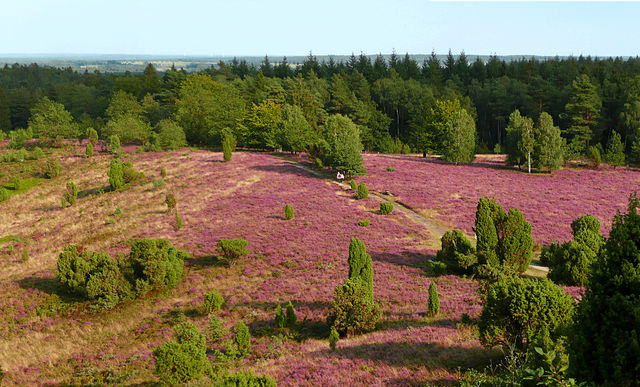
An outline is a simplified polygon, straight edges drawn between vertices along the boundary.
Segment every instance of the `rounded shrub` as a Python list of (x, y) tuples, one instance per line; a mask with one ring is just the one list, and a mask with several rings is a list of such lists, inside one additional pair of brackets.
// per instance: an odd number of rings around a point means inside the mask
[(437, 251), (436, 260), (445, 264), (448, 270), (452, 272), (457, 272), (468, 273), (477, 262), (477, 258), (475, 254), (475, 250), (471, 243), (461, 231), (453, 229), (446, 232), (441, 238), (441, 249)]
[(230, 265), (235, 264), (240, 257), (248, 254), (248, 250), (246, 250), (248, 242), (244, 239), (222, 239), (217, 241), (217, 248), (218, 252), (222, 255), (223, 259)]
[(210, 317), (208, 330), (207, 333), (208, 338), (210, 341), (217, 342), (227, 336), (228, 332), (227, 328), (226, 328), (221, 319), (214, 315), (211, 315)]
[(392, 202), (384, 202), (380, 203), (380, 212), (383, 216), (384, 215), (392, 213), (394, 207)]
[(0, 202), (3, 202), (8, 200), (9, 198), (9, 194), (8, 190), (3, 187), (0, 187)]
[(358, 221), (358, 225), (362, 227), (368, 227), (370, 225), (370, 221), (367, 219), (363, 220)]
[(31, 158), (35, 160), (39, 160), (45, 157), (45, 155), (41, 148), (39, 147), (35, 147), (32, 152), (31, 157)]
[(177, 249), (171, 245), (168, 241), (161, 239), (140, 239), (133, 242), (129, 256), (129, 259), (136, 283), (136, 291), (141, 294), (153, 288), (170, 287), (174, 287), (178, 282), (182, 275), (184, 265), (184, 261), (189, 255), (185, 252)]
[(160, 174), (163, 179), (166, 178), (167, 174), (164, 166), (162, 166), (161, 169)]
[(204, 337), (198, 332), (196, 327), (191, 323), (185, 323), (176, 327), (176, 334), (178, 337), (178, 342), (174, 341), (165, 342), (160, 346), (155, 348), (153, 352), (156, 368), (156, 373), (164, 385), (182, 385), (191, 381), (201, 378), (210, 367), (206, 354), (206, 343)]
[(47, 159), (41, 166), (41, 171), (43, 175), (47, 178), (52, 179), (59, 176), (61, 172), (62, 168), (59, 160), (55, 159)]
[(175, 213), (175, 227), (176, 231), (179, 231), (182, 227), (182, 220), (180, 216), (179, 217), (177, 210)]
[(212, 313), (220, 311), (220, 309), (225, 299), (215, 290), (213, 290), (204, 294), (204, 299), (203, 304), (201, 307), (201, 313), (206, 315)]
[(484, 306), (480, 316), (479, 329), (481, 343), (489, 348), (494, 346), (513, 347), (520, 350), (525, 350), (537, 334), (545, 330), (553, 337), (561, 334), (563, 330), (572, 323), (575, 308), (575, 304), (572, 298), (564, 294), (563, 290), (548, 280), (537, 280), (516, 278), (508, 281), (499, 281), (490, 285), (484, 298)]
[(358, 189), (358, 185), (355, 180), (351, 180), (350, 185), (352, 191), (357, 191)]
[(85, 153), (87, 158), (91, 158), (94, 154), (94, 150), (93, 146), (89, 141), (86, 146)]
[(381, 317), (382, 313), (381, 308), (371, 300), (367, 287), (361, 280), (355, 279), (348, 279), (345, 283), (336, 287), (332, 308), (327, 319), (327, 324), (343, 336), (348, 335), (356, 335), (374, 330), (376, 324)]
[(357, 199), (362, 199), (367, 198), (369, 194), (366, 184), (363, 182), (361, 182), (357, 189)]
[(276, 384), (274, 380), (268, 376), (257, 376), (250, 372), (252, 371), (241, 371), (231, 375), (225, 376), (220, 384), (216, 384), (216, 386), (225, 386), (233, 387), (231, 386), (245, 387), (276, 387)]
[(78, 191), (79, 193), (77, 186), (72, 182), (68, 182), (66, 186), (66, 191), (64, 195), (64, 197), (65, 201), (69, 203), (70, 205), (74, 205), (78, 196)]
[(294, 218), (294, 210), (292, 206), (288, 204), (285, 207), (285, 216), (286, 220), (290, 220)]

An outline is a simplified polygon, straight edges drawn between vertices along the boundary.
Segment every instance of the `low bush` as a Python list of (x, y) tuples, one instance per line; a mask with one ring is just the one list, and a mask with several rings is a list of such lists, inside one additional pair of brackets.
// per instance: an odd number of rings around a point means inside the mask
[(8, 200), (9, 198), (9, 192), (4, 187), (0, 187), (0, 202), (3, 202)]
[(167, 174), (164, 166), (162, 167), (161, 168), (160, 174), (163, 179), (166, 178)]
[(167, 211), (169, 212), (176, 208), (176, 198), (174, 194), (172, 193), (168, 193), (165, 197), (165, 204), (167, 205), (168, 209)]
[(380, 212), (383, 216), (384, 215), (392, 213), (394, 207), (392, 202), (384, 202), (380, 203)]
[(218, 342), (222, 339), (228, 335), (228, 331), (221, 319), (214, 315), (210, 316), (208, 331), (207, 332), (207, 336), (209, 340), (214, 342)]
[(157, 179), (153, 180), (153, 184), (154, 188), (160, 188), (164, 186), (165, 185), (165, 181), (161, 178), (159, 179)]
[(59, 176), (61, 172), (62, 168), (59, 160), (55, 159), (48, 159), (43, 163), (41, 165), (41, 171), (43, 175), (47, 178), (52, 179)]
[(94, 149), (92, 144), (91, 143), (87, 143), (86, 147), (85, 152), (86, 157), (89, 158), (93, 157), (94, 153)]
[(385, 171), (390, 172), (394, 172), (397, 171), (393, 168), (389, 166), (388, 165), (385, 169)]
[(224, 299), (216, 290), (212, 290), (212, 291), (204, 294), (204, 299), (203, 304), (201, 307), (201, 313), (207, 315), (216, 312), (220, 311), (220, 309), (224, 301)]
[(137, 171), (133, 166), (131, 162), (125, 162), (122, 164), (123, 168), (123, 178), (125, 184), (131, 184), (143, 181), (145, 180), (145, 176), (143, 172)]
[(155, 139), (156, 147), (160, 147), (163, 149), (174, 150), (187, 145), (185, 134), (183, 128), (173, 121), (168, 119), (164, 119), (157, 124), (157, 135)]
[(188, 253), (177, 249), (171, 245), (168, 241), (161, 239), (141, 239), (135, 241), (132, 245), (129, 259), (135, 282), (135, 286), (137, 294), (142, 295), (148, 290), (165, 287), (174, 287), (182, 275), (184, 264), (184, 260), (189, 257)]
[(15, 176), (13, 179), (12, 183), (14, 191), (20, 191), (22, 186), (22, 184), (21, 180), (19, 176)]
[(499, 281), (490, 285), (483, 299), (484, 306), (480, 318), (479, 324), (480, 342), (487, 347), (492, 347), (498, 345), (505, 347), (513, 347), (519, 350), (526, 350), (536, 335), (543, 331), (547, 331), (552, 338), (559, 336), (572, 321), (575, 308), (575, 304), (571, 297), (564, 294), (563, 290), (548, 280), (517, 279), (507, 281)]
[(292, 206), (288, 204), (285, 207), (285, 216), (286, 220), (290, 220), (294, 218), (294, 210)]
[(477, 258), (475, 254), (475, 250), (470, 242), (460, 230), (449, 230), (441, 237), (441, 249), (437, 251), (436, 257), (436, 261), (440, 261), (446, 265), (448, 271), (462, 273), (471, 273), (473, 267), (477, 262)]
[(432, 276), (440, 276), (446, 274), (447, 270), (447, 266), (445, 262), (442, 262), (438, 260), (430, 260), (428, 261), (427, 262), (427, 272)]
[(109, 308), (131, 296), (132, 287), (123, 274), (119, 263), (107, 254), (88, 251), (80, 246), (68, 245), (60, 255), (57, 261), (57, 277), (61, 284), (72, 293), (91, 300), (97, 300), (102, 307)]
[(45, 155), (41, 148), (39, 147), (35, 147), (32, 152), (31, 155), (31, 159), (35, 160), (39, 160), (45, 157)]
[(242, 371), (235, 374), (229, 375), (224, 377), (220, 382), (215, 384), (214, 387), (276, 387), (276, 384), (273, 379), (268, 376), (256, 376), (249, 371)]
[(336, 287), (332, 310), (330, 312), (327, 319), (327, 324), (343, 336), (350, 335), (356, 335), (374, 330), (376, 324), (381, 317), (382, 313), (381, 308), (370, 299), (367, 287), (362, 281), (355, 279), (348, 279), (345, 283)]
[(600, 233), (600, 224), (598, 220), (590, 215), (585, 215), (573, 221), (571, 226), (573, 231), (574, 240), (560, 244), (553, 243), (548, 246), (543, 247), (540, 260), (544, 264), (548, 265), (550, 269), (548, 278), (557, 283), (561, 283), (569, 285), (583, 286), (587, 285), (590, 270), (597, 257), (604, 242), (604, 238)]
[(370, 225), (370, 221), (367, 219), (363, 220), (358, 221), (358, 225), (362, 227), (368, 227)]
[(352, 191), (356, 191), (358, 190), (358, 186), (355, 180), (351, 180), (350, 185)]
[(369, 193), (366, 184), (363, 182), (361, 182), (357, 189), (357, 199), (362, 199), (367, 198)]
[(168, 341), (159, 346), (154, 349), (153, 354), (155, 360), (156, 372), (162, 383), (168, 385), (181, 385), (200, 378), (211, 368), (206, 355), (206, 343), (204, 338), (192, 323), (184, 323), (176, 327), (176, 334), (178, 341)]
[(222, 239), (217, 241), (217, 245), (218, 251), (226, 262), (230, 266), (235, 264), (240, 257), (248, 254), (248, 251), (246, 249), (248, 242), (244, 239)]
[(78, 196), (78, 189), (76, 185), (72, 182), (68, 182), (66, 186), (66, 191), (64, 195), (64, 197), (65, 201), (69, 203), (70, 205), (74, 205)]

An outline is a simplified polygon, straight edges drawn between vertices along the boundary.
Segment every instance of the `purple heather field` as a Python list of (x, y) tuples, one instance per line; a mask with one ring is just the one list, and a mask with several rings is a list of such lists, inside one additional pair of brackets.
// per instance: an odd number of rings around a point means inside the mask
[[(378, 213), (379, 200), (373, 197), (357, 201), (353, 192), (317, 177), (278, 156), (265, 153), (235, 152), (230, 163), (222, 163), (221, 153), (183, 150), (163, 153), (130, 153), (129, 160), (150, 179), (156, 178), (162, 166), (167, 170), (166, 185), (154, 188), (149, 181), (121, 192), (92, 193), (105, 185), (109, 156), (99, 155), (92, 161), (71, 154), (61, 160), (65, 171), (59, 181), (74, 180), (85, 194), (73, 207), (62, 209), (56, 203), (65, 186), (49, 180), (23, 194), (25, 200), (3, 203), (9, 213), (22, 214), (2, 223), (2, 235), (16, 235), (21, 240), (2, 247), (0, 258), (7, 269), (0, 274), (0, 359), (8, 385), (76, 384), (91, 383), (107, 373), (117, 385), (154, 381), (152, 348), (173, 337), (172, 327), (179, 311), (205, 331), (209, 319), (193, 311), (202, 303), (204, 293), (216, 289), (226, 300), (219, 315), (229, 329), (241, 320), (248, 325), (253, 336), (251, 356), (233, 366), (272, 376), (280, 386), (396, 385), (453, 384), (467, 366), (482, 368), (500, 357), (500, 351), (485, 349), (478, 342), (476, 327), (459, 324), (463, 312), (476, 319), (482, 309), (475, 280), (449, 275), (432, 279), (425, 272), (425, 262), (435, 254), (435, 242), (426, 230), (399, 211), (383, 216)], [(519, 207), (532, 224), (537, 242), (568, 239), (571, 219), (588, 212), (599, 218), (607, 231), (615, 210), (624, 208), (628, 194), (637, 186), (639, 172), (626, 170), (562, 170), (549, 175), (532, 175), (500, 168), (497, 163), (479, 161), (469, 166), (448, 165), (414, 156), (363, 155), (368, 174), (357, 179), (377, 191), (391, 190), (398, 200), (415, 209), (470, 232), (478, 196), (493, 196), (505, 207)], [(146, 237), (165, 238), (190, 253), (183, 280), (174, 290), (121, 304), (109, 312), (91, 312), (85, 303), (67, 299), (58, 292), (55, 277), (57, 255), (68, 242), (96, 251), (127, 252), (127, 240)], [(322, 329), (336, 286), (346, 280), (349, 239), (354, 235), (362, 239), (373, 259), (375, 299), (383, 309), (383, 318), (374, 332), (341, 340), (335, 353), (330, 350)], [(216, 242), (222, 238), (246, 238), (250, 254), (230, 268), (215, 264)], [(295, 305), (303, 341), (273, 330), (275, 306), (290, 301)], [(441, 315), (427, 318), (427, 288), (436, 280), (441, 304)], [(164, 197), (167, 192), (175, 193), (184, 228), (176, 232), (174, 216), (166, 212)], [(295, 208), (295, 218), (287, 221), (284, 217), (285, 203)], [(32, 252), (28, 263), (20, 262), (20, 251), (26, 247)], [(581, 288), (566, 288), (567, 292), (579, 299)], [(372, 222), (367, 228), (357, 224), (366, 218)], [(388, 164), (397, 171), (384, 171)]]

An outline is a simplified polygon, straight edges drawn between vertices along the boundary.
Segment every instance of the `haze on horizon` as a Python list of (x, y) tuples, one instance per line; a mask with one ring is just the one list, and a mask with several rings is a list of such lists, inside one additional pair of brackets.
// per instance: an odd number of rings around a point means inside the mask
[(4, 19), (0, 27), (0, 54), (96, 54), (222, 56), (307, 55), (311, 50), (315, 55), (388, 54), (394, 50), (399, 54), (427, 54), (433, 50), (438, 54), (465, 52), (472, 55), (553, 55), (638, 56), (636, 19), (640, 12), (640, 2), (446, 2), (401, 0), (393, 4), (379, 0), (342, 2), (331, 0), (318, 4), (309, 5), (289, 0), (270, 2), (247, 0), (229, 2), (186, 0), (180, 3), (155, 0), (92, 2), (73, 0), (25, 0), (4, 4), (3, 9)]

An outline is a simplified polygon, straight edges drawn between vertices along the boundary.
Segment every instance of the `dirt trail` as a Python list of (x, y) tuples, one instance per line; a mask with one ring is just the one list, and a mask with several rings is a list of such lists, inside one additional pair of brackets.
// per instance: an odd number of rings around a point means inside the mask
[[(436, 219), (426, 217), (412, 209), (411, 207), (395, 199), (393, 195), (387, 195), (387, 194), (369, 190), (369, 194), (375, 197), (381, 201), (389, 201), (394, 203), (394, 210), (398, 210), (406, 215), (410, 219), (419, 224), (425, 227), (430, 236), (432, 236), (436, 246), (432, 246), (437, 249), (441, 238), (445, 232), (451, 229), (451, 227)], [(350, 185), (338, 182), (325, 172), (312, 169), (301, 163), (286, 159), (282, 159), (288, 163), (295, 166), (323, 179), (328, 182), (339, 186), (345, 189), (351, 189)], [(547, 267), (530, 264), (528, 267), (534, 271), (540, 271), (546, 273), (550, 270)], [(475, 246), (475, 236), (467, 236), (472, 240)]]

